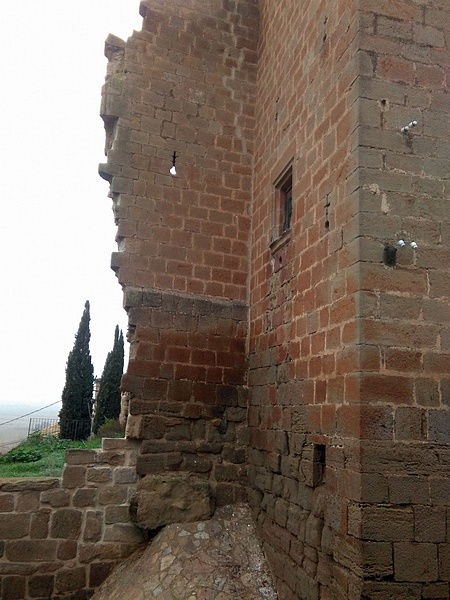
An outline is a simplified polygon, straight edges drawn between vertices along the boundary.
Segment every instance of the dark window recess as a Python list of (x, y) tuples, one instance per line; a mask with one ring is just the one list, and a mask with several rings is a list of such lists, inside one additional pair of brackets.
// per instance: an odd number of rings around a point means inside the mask
[(293, 184), (292, 165), (286, 168), (282, 174), (274, 184), (275, 190), (274, 218), (272, 234), (272, 244), (279, 245), (279, 243), (288, 241), (291, 229), (293, 210)]
[(319, 444), (314, 444), (313, 455), (313, 483), (314, 487), (318, 486), (324, 483), (325, 476), (326, 456), (326, 446)]
[(282, 208), (284, 215), (282, 227), (282, 233), (290, 229), (291, 228), (292, 210), (292, 175), (290, 181), (290, 185), (285, 189), (281, 191), (283, 204)]

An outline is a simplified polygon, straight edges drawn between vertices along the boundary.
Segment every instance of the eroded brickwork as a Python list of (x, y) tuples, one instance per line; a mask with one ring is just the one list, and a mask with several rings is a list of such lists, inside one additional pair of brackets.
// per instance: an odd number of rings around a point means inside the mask
[[(137, 468), (140, 475), (170, 470), (195, 472), (199, 478), (210, 479), (218, 505), (242, 499), (246, 481), (246, 420), (247, 398), (246, 340), (248, 324), (247, 291), (248, 256), (258, 22), (255, 0), (231, 1), (178, 0), (169, 4), (160, 1), (142, 2), (143, 29), (124, 43), (110, 35), (105, 46), (109, 63), (101, 110), (107, 134), (107, 163), (100, 166), (100, 174), (109, 181), (117, 226), (118, 252), (113, 255), (112, 266), (125, 292), (125, 306), (129, 315), (130, 361), (122, 387), (130, 396), (127, 436), (145, 440)], [(168, 174), (175, 156), (177, 177)]]
[(66, 462), (62, 479), (48, 478), (0, 479), (0, 597), (4, 600), (42, 600), (52, 598), (85, 600), (91, 596), (94, 589), (103, 582), (115, 566), (136, 550), (145, 540), (143, 532), (130, 522), (129, 502), (136, 488), (137, 478), (135, 467), (138, 443), (132, 440), (103, 439), (103, 450), (71, 450), (66, 452)]
[[(446, 0), (332, 0), (314, 1), (188, 0), (142, 2), (143, 30), (124, 43), (110, 36), (105, 47), (109, 63), (102, 108), (107, 134), (107, 162), (99, 171), (110, 182), (120, 246), (111, 263), (123, 288), (130, 324), (131, 359), (122, 387), (131, 397), (127, 435), (143, 440), (137, 467), (139, 474), (181, 470), (209, 480), (219, 503), (241, 499), (245, 483), (282, 600), (367, 600), (449, 598), (450, 553), (448, 460), (450, 453), (449, 366), (450, 346), (448, 177), (450, 134), (448, 81), (450, 60), (450, 8)], [(167, 174), (176, 151), (177, 178)], [(292, 179), (292, 216), (286, 202)], [(415, 119), (418, 124), (404, 134), (400, 129)]]

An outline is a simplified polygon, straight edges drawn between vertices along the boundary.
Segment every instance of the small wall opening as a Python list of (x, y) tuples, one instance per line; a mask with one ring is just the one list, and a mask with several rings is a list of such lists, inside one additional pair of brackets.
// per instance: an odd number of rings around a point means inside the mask
[(326, 453), (326, 446), (322, 444), (314, 444), (313, 455), (313, 483), (314, 487), (316, 487), (323, 484), (325, 480)]

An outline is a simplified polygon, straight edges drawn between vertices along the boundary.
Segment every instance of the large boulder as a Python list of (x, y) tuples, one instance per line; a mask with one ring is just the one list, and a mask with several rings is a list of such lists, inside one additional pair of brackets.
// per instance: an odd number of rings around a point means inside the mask
[(139, 482), (136, 491), (130, 503), (131, 520), (139, 527), (146, 530), (156, 530), (163, 526), (175, 523), (184, 523), (198, 521), (211, 517), (214, 509), (208, 482), (195, 480), (186, 475), (168, 475), (148, 475)]

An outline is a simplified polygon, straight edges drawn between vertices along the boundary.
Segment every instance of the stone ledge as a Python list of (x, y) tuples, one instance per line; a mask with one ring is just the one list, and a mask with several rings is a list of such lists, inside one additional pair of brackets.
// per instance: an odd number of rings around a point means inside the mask
[(39, 491), (43, 491), (60, 487), (61, 485), (61, 478), (38, 478), (30, 477), (28, 478), (0, 478), (0, 491), (5, 492)]

